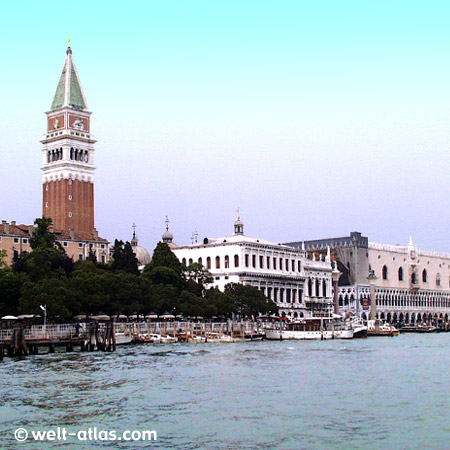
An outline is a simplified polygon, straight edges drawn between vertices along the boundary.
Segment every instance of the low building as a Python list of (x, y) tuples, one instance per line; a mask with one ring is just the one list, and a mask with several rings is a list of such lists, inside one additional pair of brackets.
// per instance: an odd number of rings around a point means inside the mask
[[(57, 240), (68, 256), (73, 258), (74, 261), (86, 259), (90, 253), (94, 254), (99, 262), (107, 263), (109, 259), (108, 253), (108, 240), (99, 237), (95, 229), (93, 233), (83, 235), (72, 230), (65, 231), (57, 230), (53, 230)], [(32, 251), (29, 242), (35, 227), (31, 225), (18, 224), (14, 221), (8, 222), (3, 220), (0, 225), (0, 249), (7, 251), (5, 261), (9, 266), (13, 259), (14, 255), (25, 255)]]
[(331, 259), (336, 260), (342, 275), (339, 281), (339, 296), (340, 310), (344, 313), (352, 313), (367, 319), (370, 312), (370, 287), (368, 279), (369, 272), (373, 270), (376, 277), (375, 284), (377, 316), (390, 322), (398, 322), (407, 323), (448, 321), (450, 314), (450, 254), (421, 250), (415, 246), (411, 237), (407, 246), (372, 243), (359, 232), (353, 232), (346, 237), (286, 243), (293, 248), (305, 248), (308, 253), (318, 255), (327, 253), (327, 248), (331, 248)]
[(200, 264), (210, 272), (214, 279), (212, 286), (216, 287), (223, 291), (227, 283), (240, 283), (253, 286), (260, 290), (278, 305), (281, 316), (300, 317), (309, 316), (318, 311), (323, 312), (331, 312), (333, 298), (332, 291), (330, 255), (314, 260), (308, 259), (304, 250), (244, 235), (244, 225), (239, 218), (234, 224), (234, 233), (230, 236), (212, 239), (207, 237), (201, 243), (171, 248), (181, 262), (187, 266), (195, 262)]

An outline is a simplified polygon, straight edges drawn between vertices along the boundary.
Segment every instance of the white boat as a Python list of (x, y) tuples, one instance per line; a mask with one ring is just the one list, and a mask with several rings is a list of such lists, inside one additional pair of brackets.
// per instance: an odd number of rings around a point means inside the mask
[(379, 319), (374, 320), (367, 320), (368, 334), (370, 336), (395, 336), (399, 335), (399, 330), (392, 325)]
[(368, 334), (368, 328), (362, 321), (362, 320), (356, 317), (351, 317), (353, 318), (347, 319), (347, 323), (349, 323), (352, 327), (354, 331), (354, 333), (353, 337), (356, 338), (366, 338)]
[(135, 337), (135, 341), (139, 343), (160, 343), (161, 339), (161, 337), (159, 334), (145, 333), (144, 334), (140, 334)]
[(281, 329), (271, 328), (267, 328), (269, 327), (265, 328), (265, 338), (268, 340), (282, 340), (282, 334)]
[(195, 335), (194, 336), (188, 337), (188, 342), (191, 343), (205, 343), (206, 341), (206, 340), (205, 336)]
[(116, 345), (124, 345), (132, 343), (133, 339), (133, 336), (129, 333), (120, 332), (116, 332), (115, 335), (115, 339)]
[(231, 336), (227, 335), (222, 335), (220, 338), (220, 342), (224, 343), (235, 342), (235, 338), (234, 340)]
[(341, 339), (352, 339), (354, 334), (354, 329), (348, 324), (342, 321), (337, 321), (334, 317), (329, 316), (325, 317), (317, 317), (305, 318), (281, 325), (279, 327), (267, 328), (265, 331), (266, 339), (273, 340), (318, 340)]
[(160, 338), (160, 343), (174, 343), (178, 342), (178, 339), (179, 338), (168, 335), (161, 335)]

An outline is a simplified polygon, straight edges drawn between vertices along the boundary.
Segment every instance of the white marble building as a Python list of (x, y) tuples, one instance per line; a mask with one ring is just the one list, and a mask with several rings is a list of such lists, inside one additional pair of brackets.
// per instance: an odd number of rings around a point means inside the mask
[(293, 317), (302, 317), (311, 315), (313, 311), (331, 311), (333, 298), (331, 275), (332, 268), (329, 254), (318, 260), (308, 260), (304, 250), (244, 235), (244, 225), (239, 219), (235, 222), (233, 235), (214, 239), (206, 238), (200, 243), (178, 247), (173, 247), (172, 250), (181, 262), (187, 266), (193, 263), (201, 263), (214, 277), (213, 285), (223, 291), (226, 284), (231, 283), (240, 283), (256, 287), (279, 306), (281, 315)]
[(287, 244), (295, 248), (304, 247), (311, 254), (325, 254), (328, 248), (332, 248), (332, 259), (337, 261), (342, 275), (339, 285), (339, 304), (342, 313), (353, 313), (367, 319), (370, 312), (370, 287), (367, 277), (372, 269), (376, 277), (375, 285), (377, 312), (378, 317), (393, 322), (411, 323), (424, 322), (440, 323), (449, 321), (450, 313), (450, 254), (421, 250), (416, 247), (411, 237), (407, 246), (372, 243), (358, 232), (352, 232), (349, 237), (336, 238), (293, 243)]

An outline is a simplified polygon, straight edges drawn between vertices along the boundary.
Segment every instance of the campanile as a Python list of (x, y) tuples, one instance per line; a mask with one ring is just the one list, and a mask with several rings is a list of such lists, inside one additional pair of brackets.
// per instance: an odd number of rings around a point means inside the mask
[(74, 230), (78, 235), (88, 238), (94, 234), (94, 145), (95, 141), (90, 131), (90, 115), (72, 55), (72, 51), (69, 44), (61, 74), (52, 103), (50, 111), (46, 112), (47, 118), (47, 130), (42, 141), (43, 170), (43, 216), (51, 218), (56, 230)]

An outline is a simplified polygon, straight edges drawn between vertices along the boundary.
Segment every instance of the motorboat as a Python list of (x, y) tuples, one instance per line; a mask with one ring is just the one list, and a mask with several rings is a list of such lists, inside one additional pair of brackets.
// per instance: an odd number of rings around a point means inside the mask
[(273, 340), (317, 340), (340, 339), (352, 339), (354, 335), (354, 328), (349, 324), (332, 316), (315, 317), (304, 318), (277, 326), (265, 329), (265, 333), (266, 339)]
[(256, 332), (252, 333), (245, 333), (244, 336), (245, 341), (260, 341), (264, 339), (264, 334)]
[(133, 342), (133, 338), (132, 334), (123, 332), (116, 332), (115, 335), (115, 341), (116, 345), (124, 345), (129, 344)]
[(405, 325), (403, 326), (399, 329), (400, 333), (406, 333), (410, 332), (417, 333), (436, 333), (441, 331), (439, 328), (432, 325), (422, 324), (420, 324), (415, 326), (413, 325)]
[(178, 342), (178, 338), (174, 336), (166, 335), (161, 335), (160, 338), (160, 342), (163, 343), (174, 343)]
[(368, 320), (367, 322), (368, 332), (367, 330), (368, 336), (399, 336), (399, 331), (396, 327), (389, 323), (383, 321), (379, 319), (374, 320)]
[(153, 333), (143, 333), (145, 334), (140, 334), (135, 337), (135, 342), (140, 343), (160, 343), (161, 341), (161, 337), (159, 334)]
[(353, 337), (356, 338), (367, 338), (368, 331), (368, 327), (364, 324), (362, 320), (356, 317), (352, 317), (352, 318), (346, 320), (346, 322), (350, 324), (352, 327), (354, 331)]
[(191, 343), (203, 343), (207, 342), (205, 336), (195, 335), (193, 336), (188, 337), (188, 342)]

